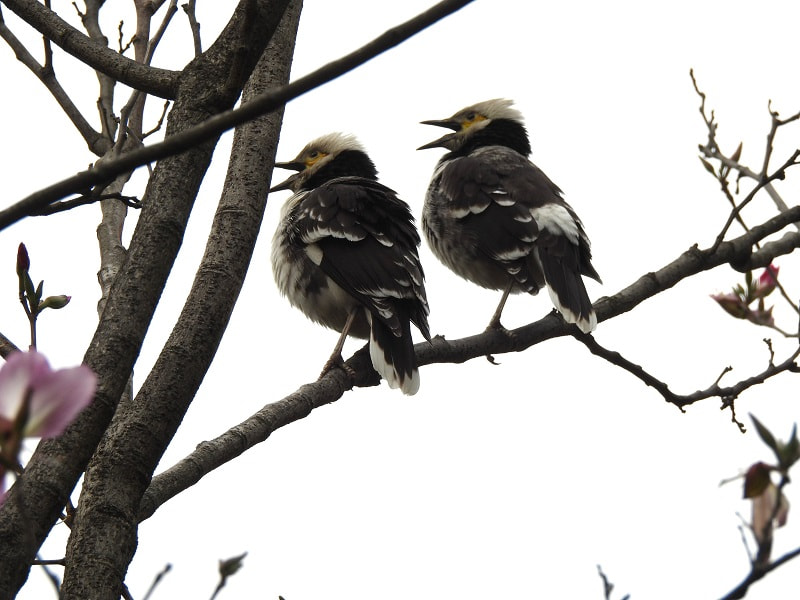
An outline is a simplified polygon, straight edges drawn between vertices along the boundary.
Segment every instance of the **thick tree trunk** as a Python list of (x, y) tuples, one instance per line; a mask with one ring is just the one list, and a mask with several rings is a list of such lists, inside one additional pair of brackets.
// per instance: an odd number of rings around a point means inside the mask
[[(214, 150), (216, 139), (179, 155), (159, 162), (148, 186), (145, 205), (140, 216), (125, 264), (116, 279), (93, 340), (85, 356), (85, 362), (98, 374), (98, 388), (94, 402), (61, 437), (41, 443), (26, 467), (26, 472), (10, 490), (0, 515), (0, 598), (13, 598), (26, 579), (31, 564), (39, 547), (50, 531), (113, 416), (118, 401), (123, 391), (178, 250), (195, 197)], [(177, 100), (169, 118), (167, 137), (201, 122), (210, 116), (231, 108), (271, 37), (289, 0), (243, 0), (217, 41), (208, 51), (190, 63), (181, 75)], [(69, 592), (71, 597), (118, 597), (121, 579), (128, 562), (120, 558), (135, 549), (135, 528), (127, 527), (125, 541), (112, 540), (118, 559), (103, 558), (105, 573), (97, 573), (91, 590)], [(125, 475), (145, 487), (152, 472), (143, 464)], [(93, 533), (97, 538), (93, 544), (107, 543), (109, 538), (103, 538), (104, 524), (99, 522)], [(130, 513), (133, 523), (139, 499), (136, 495)], [(96, 479), (97, 485), (115, 487), (103, 477)], [(85, 535), (85, 529), (75, 535)]]
[[(135, 552), (139, 502), (164, 451), (177, 430), (215, 354), (244, 280), (266, 206), (267, 190), (282, 118), (282, 112), (264, 117), (237, 130), (227, 177), (204, 256), (182, 313), (156, 364), (133, 401), (122, 402), (88, 469), (67, 551), (67, 565), (62, 593), (64, 599), (110, 599), (118, 597), (127, 567)], [(243, 100), (257, 91), (287, 83), (299, 16), (300, 2), (294, 2), (285, 13), (281, 26), (256, 67)]]

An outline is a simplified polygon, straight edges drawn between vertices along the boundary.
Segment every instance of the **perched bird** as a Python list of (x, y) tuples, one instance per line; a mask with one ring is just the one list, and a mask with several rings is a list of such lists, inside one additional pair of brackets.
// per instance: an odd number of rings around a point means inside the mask
[(561, 190), (527, 158), (532, 150), (522, 116), (509, 100), (493, 99), (465, 108), (446, 119), (421, 122), (454, 130), (419, 149), (442, 147), (450, 151), (437, 163), (428, 189), (423, 210), (422, 227), (433, 253), (456, 274), (483, 287), (505, 291), (489, 326), (500, 327), (500, 317), (509, 293), (526, 292), (535, 295), (545, 283), (555, 306), (567, 322), (574, 323), (586, 334), (596, 328), (597, 320), (581, 276), (585, 275), (600, 282), (600, 277), (591, 264), (590, 242), (576, 213), (563, 199)]
[(341, 351), (347, 334), (368, 339), (373, 368), (394, 388), (399, 388), (406, 394), (415, 394), (420, 385), (410, 326), (412, 322), (430, 342), (427, 316), (429, 312), (423, 280), (424, 276), (418, 255), (420, 240), (409, 206), (391, 190), (378, 182), (376, 167), (355, 137), (332, 132), (309, 143), (295, 159), (274, 166), (299, 171), (269, 191), (291, 189), (294, 193), (282, 207), (280, 221), (274, 237), (271, 256), (274, 276), (280, 292), (310, 319), (342, 333), (323, 374), (336, 364), (343, 365)]

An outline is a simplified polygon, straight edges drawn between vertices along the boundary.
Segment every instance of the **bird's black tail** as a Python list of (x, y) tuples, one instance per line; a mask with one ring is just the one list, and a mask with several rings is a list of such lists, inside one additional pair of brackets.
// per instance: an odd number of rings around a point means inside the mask
[(419, 389), (420, 381), (410, 328), (410, 323), (408, 319), (401, 319), (401, 333), (399, 337), (381, 320), (371, 315), (372, 319), (369, 347), (373, 367), (387, 382), (391, 388), (399, 388), (407, 395), (414, 395)]
[[(578, 249), (563, 237), (559, 244), (540, 250), (539, 259), (550, 296), (555, 306), (567, 322), (576, 324), (585, 334), (595, 330), (597, 323), (597, 318), (583, 281), (579, 262)], [(596, 276), (596, 272), (592, 269), (590, 276)]]

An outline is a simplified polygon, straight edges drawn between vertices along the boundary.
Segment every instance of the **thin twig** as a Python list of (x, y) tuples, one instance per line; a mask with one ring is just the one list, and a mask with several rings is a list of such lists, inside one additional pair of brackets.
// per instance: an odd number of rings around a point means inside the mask
[(170, 105), (170, 101), (166, 100), (164, 103), (160, 117), (154, 127), (148, 131), (143, 133), (141, 141), (146, 138), (160, 130), (162, 128), (168, 109)]
[(12, 50), (18, 60), (34, 74), (51, 94), (78, 131), (93, 153), (100, 156), (111, 146), (109, 140), (96, 131), (85, 118), (58, 81), (52, 67), (52, 52), (49, 48), (49, 44), (45, 44), (45, 64), (41, 66), (15, 35), (7, 27), (0, 11), (0, 36)]
[[(726, 157), (721, 151), (716, 141), (716, 133), (717, 125), (714, 120), (714, 110), (708, 117), (705, 106), (706, 95), (701, 91), (695, 78), (693, 70), (689, 71), (696, 92), (701, 99), (700, 113), (709, 131), (709, 138), (706, 144), (699, 146), (700, 151), (707, 157), (719, 161), (721, 166), (729, 170), (736, 170), (739, 174), (739, 178), (745, 177), (758, 182), (763, 180), (766, 170), (762, 167), (761, 173), (757, 173), (739, 162), (738, 156)], [(774, 139), (774, 132), (778, 127), (800, 119), (800, 112), (782, 121), (778, 119), (778, 125), (776, 126), (777, 113), (772, 110), (771, 105), (767, 105), (772, 121), (771, 135), (768, 133), (768, 152), (772, 153), (772, 143)], [(770, 181), (764, 183), (763, 188), (772, 199), (779, 211), (785, 211), (788, 207)], [(704, 161), (708, 168), (712, 173), (714, 168)], [(764, 164), (770, 163), (768, 157)]]
[(758, 567), (754, 566), (750, 572), (743, 581), (727, 594), (719, 600), (739, 600), (744, 597), (752, 584), (758, 581), (771, 572), (800, 555), (800, 546), (765, 566)]
[(195, 10), (196, 0), (191, 0), (181, 6), (187, 15), (192, 34), (195, 56), (199, 56), (202, 52), (202, 47), (200, 33), (200, 25), (196, 18), (196, 12)]
[(598, 343), (591, 334), (573, 333), (573, 337), (585, 345), (590, 352), (627, 371), (660, 393), (665, 400), (684, 411), (684, 407), (701, 400), (713, 397), (717, 397), (729, 403), (747, 389), (764, 382), (769, 378), (783, 372), (800, 372), (800, 368), (795, 361), (800, 354), (800, 348), (796, 349), (789, 357), (777, 366), (770, 360), (766, 369), (731, 386), (721, 387), (719, 383), (721, 377), (708, 388), (684, 395), (670, 391), (668, 385), (646, 371), (640, 366), (623, 357), (620, 353), (607, 349)]
[(600, 565), (597, 566), (598, 573), (601, 579), (603, 584), (604, 596), (605, 600), (610, 600), (614, 585), (610, 582), (605, 574), (602, 569)]
[(171, 571), (172, 567), (171, 563), (167, 563), (163, 569), (155, 576), (153, 581), (147, 591), (142, 600), (148, 600), (151, 596), (164, 577)]
[[(749, 230), (741, 215), (741, 210), (755, 195), (760, 189), (764, 189), (769, 193), (779, 210), (784, 213), (788, 208), (771, 183), (771, 179), (766, 176), (775, 136), (779, 128), (800, 118), (800, 112), (784, 120), (779, 119), (778, 113), (772, 110), (771, 103), (768, 107), (771, 119), (771, 126), (768, 134), (764, 160), (761, 172), (757, 174), (739, 162), (742, 146), (741, 142), (732, 156), (727, 158), (720, 149), (716, 139), (717, 124), (714, 120), (714, 112), (709, 116), (706, 112), (706, 96), (700, 89), (693, 72), (689, 72), (696, 92), (702, 101), (699, 110), (708, 131), (708, 140), (705, 145), (700, 145), (701, 152), (707, 157), (719, 160), (721, 167), (717, 170), (701, 158), (707, 170), (717, 178), (723, 192), (733, 209), (725, 226), (717, 238), (717, 244), (721, 242), (733, 219), (737, 220), (745, 230)], [(759, 182), (756, 187), (738, 207), (728, 185), (727, 175), (732, 169), (739, 173), (737, 180), (743, 177), (747, 177)], [(796, 313), (800, 314), (800, 308), (787, 292), (781, 282), (776, 281), (780, 294)], [(797, 163), (797, 151), (776, 173), (781, 174), (776, 178), (782, 178), (786, 168)], [(786, 337), (794, 337), (794, 334), (789, 334), (773, 325), (772, 327)], [(795, 225), (800, 230), (800, 224)]]
[(31, 216), (45, 216), (73, 209), (77, 207), (92, 204), (99, 201), (113, 199), (118, 200), (128, 207), (137, 209), (141, 209), (141, 200), (134, 196), (129, 196), (116, 193), (90, 194), (92, 193), (76, 198), (62, 201), (46, 207), (41, 211)]
[(38, 565), (42, 567), (42, 569), (54, 588), (56, 595), (60, 595), (61, 585), (61, 579), (48, 567), (51, 565), (65, 566), (65, 559), (47, 560), (39, 559), (37, 554), (37, 558), (33, 563), (34, 565)]
[(150, 65), (156, 49), (173, 17), (177, 11), (177, 0), (170, 0), (170, 3), (159, 27), (155, 34), (148, 43), (147, 51), (144, 64)]
[[(3, 4), (15, 13), (27, 23), (75, 58), (89, 67), (135, 89), (164, 98), (174, 99), (180, 74), (179, 72), (148, 66), (128, 58), (103, 44), (99, 44), (68, 23), (53, 11), (47, 9), (43, 3), (26, 0), (3, 0)], [(77, 4), (73, 3), (76, 11), (82, 20), (86, 16), (78, 9)]]

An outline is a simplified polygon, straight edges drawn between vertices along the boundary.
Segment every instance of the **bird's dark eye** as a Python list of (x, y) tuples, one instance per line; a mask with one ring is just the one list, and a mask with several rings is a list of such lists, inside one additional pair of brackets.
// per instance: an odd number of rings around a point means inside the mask
[(319, 156), (319, 152), (315, 150), (313, 150), (308, 153), (309, 158), (316, 158)]
[(476, 113), (474, 112), (469, 112), (466, 116), (466, 120), (469, 121), (474, 121), (476, 117)]

